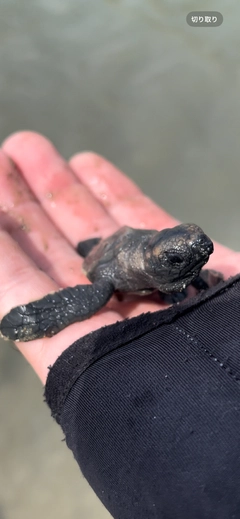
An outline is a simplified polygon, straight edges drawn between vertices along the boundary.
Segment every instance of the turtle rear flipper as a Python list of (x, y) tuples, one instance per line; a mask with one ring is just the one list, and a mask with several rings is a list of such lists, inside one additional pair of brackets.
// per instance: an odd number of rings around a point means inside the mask
[(21, 341), (25, 342), (45, 337), (51, 337), (59, 332), (71, 324), (82, 321), (89, 318), (93, 315), (105, 305), (111, 297), (114, 291), (114, 287), (110, 281), (105, 279), (96, 282), (90, 285), (78, 285), (74, 287), (69, 287), (47, 295), (41, 299), (28, 304), (15, 307), (7, 314), (3, 318), (0, 325), (0, 332), (3, 337), (16, 341)]
[(79, 242), (76, 248), (77, 251), (80, 256), (84, 258), (88, 255), (95, 245), (97, 245), (101, 240), (101, 238), (93, 238), (89, 239)]

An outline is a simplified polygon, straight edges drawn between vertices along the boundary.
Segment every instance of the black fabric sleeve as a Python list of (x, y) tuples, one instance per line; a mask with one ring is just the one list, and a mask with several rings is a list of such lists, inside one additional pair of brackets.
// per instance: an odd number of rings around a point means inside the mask
[(115, 519), (240, 519), (240, 277), (237, 276), (199, 295), (193, 299), (160, 312), (145, 314), (98, 330), (77, 341), (62, 354), (50, 370), (45, 389), (45, 397), (53, 416), (62, 427), (67, 443), (84, 475), (100, 499)]

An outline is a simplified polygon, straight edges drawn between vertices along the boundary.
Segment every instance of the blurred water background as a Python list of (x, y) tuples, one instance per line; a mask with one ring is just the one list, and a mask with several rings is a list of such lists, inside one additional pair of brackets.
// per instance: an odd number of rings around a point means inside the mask
[[(197, 8), (195, 2), (179, 0), (38, 0), (0, 0), (0, 140), (16, 130), (29, 129), (41, 132), (51, 139), (66, 158), (80, 150), (93, 150), (107, 157), (137, 182), (149, 196), (182, 221), (194, 221), (203, 227), (210, 236), (236, 249), (240, 248), (239, 218), (240, 110), (240, 5), (237, 0), (201, 2), (201, 10), (221, 11), (224, 21), (220, 27), (208, 28), (189, 27), (186, 22), (186, 15)], [(62, 439), (62, 433), (50, 417), (48, 409), (42, 402), (42, 388), (38, 380), (21, 356), (4, 342), (0, 350), (0, 408), (1, 424), (0, 449), (0, 519), (27, 519), (47, 517), (62, 519), (105, 519), (109, 517), (81, 475)]]

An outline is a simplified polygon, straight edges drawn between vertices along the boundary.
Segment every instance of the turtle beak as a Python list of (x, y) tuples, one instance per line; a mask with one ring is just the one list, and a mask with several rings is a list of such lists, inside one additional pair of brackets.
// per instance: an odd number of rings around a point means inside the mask
[(210, 255), (213, 253), (214, 249), (214, 247), (212, 241), (209, 239), (208, 243), (206, 247), (207, 254)]
[(200, 238), (197, 242), (193, 243), (192, 246), (193, 255), (197, 255), (195, 256), (200, 260), (201, 257), (207, 261), (208, 257), (213, 253), (214, 249), (213, 243), (212, 242), (209, 238), (205, 236), (204, 238)]

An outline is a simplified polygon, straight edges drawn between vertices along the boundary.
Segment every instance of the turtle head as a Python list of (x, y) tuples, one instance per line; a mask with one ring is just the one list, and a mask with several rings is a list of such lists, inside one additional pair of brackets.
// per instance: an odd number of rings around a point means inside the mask
[(146, 247), (144, 259), (146, 272), (151, 275), (156, 286), (153, 287), (165, 293), (176, 291), (182, 291), (198, 276), (201, 269), (208, 260), (213, 251), (213, 244), (209, 237), (205, 234), (201, 228), (194, 224), (182, 224), (172, 228), (162, 230), (154, 235)]

